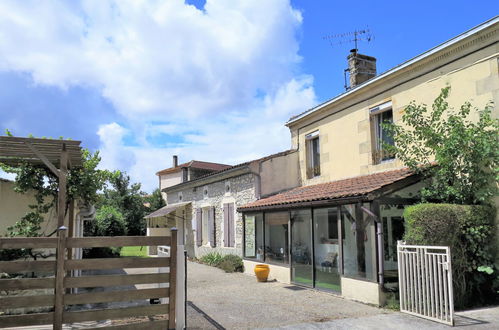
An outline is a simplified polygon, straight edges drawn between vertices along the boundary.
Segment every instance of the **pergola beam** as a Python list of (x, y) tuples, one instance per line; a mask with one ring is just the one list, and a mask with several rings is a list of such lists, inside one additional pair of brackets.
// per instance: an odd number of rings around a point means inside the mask
[[(47, 159), (47, 157), (38, 151), (30, 142), (26, 141), (25, 140), (25, 145), (46, 165), (54, 174), (60, 178), (60, 173), (58, 169)], [(63, 149), (65, 153), (67, 159), (67, 153), (65, 145), (63, 145)], [(62, 155), (61, 157), (61, 164), (62, 162)]]

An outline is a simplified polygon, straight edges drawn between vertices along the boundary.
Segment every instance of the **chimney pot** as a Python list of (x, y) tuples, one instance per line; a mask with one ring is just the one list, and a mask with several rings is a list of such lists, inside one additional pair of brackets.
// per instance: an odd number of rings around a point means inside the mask
[(178, 166), (178, 157), (177, 155), (173, 155), (173, 166), (174, 168)]

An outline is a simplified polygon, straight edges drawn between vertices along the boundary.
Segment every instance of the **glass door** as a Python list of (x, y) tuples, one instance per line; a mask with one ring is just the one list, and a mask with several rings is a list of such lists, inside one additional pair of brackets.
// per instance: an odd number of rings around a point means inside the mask
[(340, 293), (341, 291), (341, 281), (340, 274), (341, 256), (340, 246), (341, 234), (341, 223), (338, 218), (338, 207), (330, 207), (328, 208), (314, 209), (314, 249), (315, 281), (315, 288), (324, 289)]
[(313, 287), (313, 265), (312, 232), (312, 221), (311, 210), (291, 211), (291, 279), (294, 283)]

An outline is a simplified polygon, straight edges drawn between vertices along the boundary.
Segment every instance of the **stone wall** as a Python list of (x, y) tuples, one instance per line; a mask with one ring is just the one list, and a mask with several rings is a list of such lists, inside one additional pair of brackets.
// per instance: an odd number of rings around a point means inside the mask
[[(192, 233), (187, 233), (187, 238), (195, 240), (196, 234), (196, 213), (199, 208), (214, 207), (215, 211), (216, 245), (214, 248), (206, 245), (197, 248), (195, 242), (186, 242), (186, 245), (194, 244), (195, 248), (194, 256), (199, 257), (210, 252), (216, 251), (222, 254), (235, 254), (242, 256), (243, 227), (242, 214), (236, 211), (238, 207), (256, 200), (256, 193), (255, 189), (256, 179), (254, 174), (244, 174), (215, 182), (205, 185), (201, 185), (194, 188), (186, 188), (180, 191), (183, 200), (179, 200), (179, 192), (168, 194), (168, 204), (172, 204), (182, 202), (192, 202), (192, 223), (191, 228), (186, 229)], [(235, 237), (235, 247), (225, 247), (223, 239), (224, 235), (223, 203), (234, 203)]]

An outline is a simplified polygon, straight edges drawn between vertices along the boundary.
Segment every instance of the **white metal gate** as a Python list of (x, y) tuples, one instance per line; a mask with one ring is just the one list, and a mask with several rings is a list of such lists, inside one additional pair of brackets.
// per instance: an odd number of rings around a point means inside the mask
[(452, 278), (451, 259), (449, 247), (432, 246), (406, 245), (399, 240), (397, 247), (398, 255), (399, 289), (400, 293), (400, 311), (432, 320), (450, 325), (454, 325), (454, 311)]

